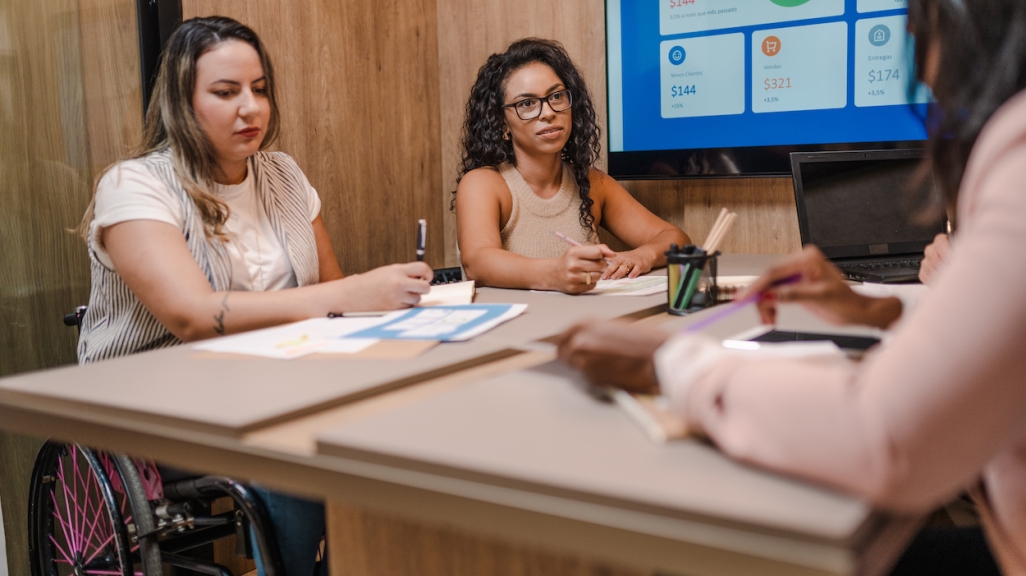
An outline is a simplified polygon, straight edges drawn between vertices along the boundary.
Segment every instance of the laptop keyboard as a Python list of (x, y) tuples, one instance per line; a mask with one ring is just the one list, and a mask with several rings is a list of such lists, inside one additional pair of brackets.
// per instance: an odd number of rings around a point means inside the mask
[(850, 280), (868, 280), (884, 271), (892, 269), (903, 269), (918, 270), (921, 265), (921, 258), (914, 258), (910, 259), (872, 262), (866, 262), (858, 264), (838, 264), (838, 268), (847, 275)]
[(921, 259), (915, 258), (913, 259), (888, 261), (868, 262), (857, 264), (839, 265), (838, 267), (846, 271), (850, 270), (857, 271), (872, 271), (888, 269), (907, 268), (919, 268), (921, 265)]

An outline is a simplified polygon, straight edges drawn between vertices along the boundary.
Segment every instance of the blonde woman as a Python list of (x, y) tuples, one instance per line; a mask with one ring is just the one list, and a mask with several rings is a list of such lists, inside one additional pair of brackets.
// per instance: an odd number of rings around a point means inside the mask
[(92, 263), (92, 291), (79, 345), (81, 363), (344, 311), (395, 309), (415, 305), (428, 290), (431, 270), (422, 263), (396, 264), (344, 279), (320, 214), (319, 197), (295, 162), (282, 152), (265, 152), (277, 135), (279, 122), (271, 64), (254, 32), (225, 17), (188, 20), (170, 39), (147, 116), (143, 146), (133, 158), (116, 164), (101, 178), (85, 222)]
[[(95, 198), (83, 221), (91, 259), (92, 289), (79, 343), (79, 360), (83, 363), (344, 311), (397, 309), (414, 305), (429, 288), (431, 268), (419, 262), (384, 267), (344, 278), (321, 217), (319, 197), (295, 162), (283, 152), (265, 152), (278, 134), (279, 121), (272, 65), (255, 32), (231, 19), (215, 17), (187, 20), (170, 38), (158, 76), (139, 153), (109, 169), (98, 182)], [(310, 576), (324, 524), (322, 505), (261, 491), (274, 522), (286, 570), (290, 576)]]

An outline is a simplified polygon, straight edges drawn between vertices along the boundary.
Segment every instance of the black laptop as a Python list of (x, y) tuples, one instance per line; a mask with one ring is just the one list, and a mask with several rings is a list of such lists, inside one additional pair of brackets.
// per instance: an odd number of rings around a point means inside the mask
[(888, 150), (884, 151), (847, 151), (791, 154), (794, 186), (802, 244), (814, 244), (851, 280), (881, 283), (916, 282), (925, 247), (946, 228), (946, 215), (940, 203), (930, 201), (934, 183), (931, 177), (916, 189), (910, 188), (923, 159), (923, 150)]

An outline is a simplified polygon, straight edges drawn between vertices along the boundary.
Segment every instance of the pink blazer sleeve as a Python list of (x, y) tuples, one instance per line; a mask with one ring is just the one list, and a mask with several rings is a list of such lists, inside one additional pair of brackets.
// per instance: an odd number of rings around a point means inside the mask
[[(935, 286), (896, 328), (888, 343), (859, 364), (847, 362), (805, 362), (793, 360), (720, 361), (685, 387), (684, 414), (730, 456), (767, 468), (821, 482), (861, 495), (878, 505), (900, 510), (922, 511), (941, 502), (978, 478), (986, 463), (1026, 431), (1026, 142), (1016, 135), (1026, 133), (1026, 107), (1023, 100), (1007, 130), (991, 129), (990, 142), (1002, 142), (1002, 146), (978, 146), (972, 163), (977, 173), (967, 176), (960, 203), (960, 227), (954, 251)], [(686, 372), (690, 358), (661, 356), (660, 373)]]

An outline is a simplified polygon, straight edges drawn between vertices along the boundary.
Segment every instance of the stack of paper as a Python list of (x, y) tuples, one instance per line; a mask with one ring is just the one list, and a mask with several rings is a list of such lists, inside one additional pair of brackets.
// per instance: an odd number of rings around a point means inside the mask
[(422, 297), (419, 306), (421, 307), (463, 305), (472, 304), (475, 294), (475, 282), (471, 280), (456, 283), (435, 285), (431, 286), (430, 292)]

